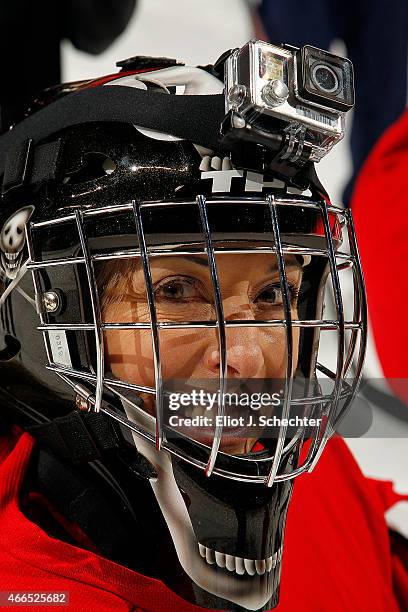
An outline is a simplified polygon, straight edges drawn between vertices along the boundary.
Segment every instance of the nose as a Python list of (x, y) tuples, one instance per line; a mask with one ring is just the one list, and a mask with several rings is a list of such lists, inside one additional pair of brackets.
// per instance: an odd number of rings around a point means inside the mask
[[(238, 342), (233, 344), (227, 341), (227, 350), (226, 355), (227, 367), (226, 378), (260, 378), (262, 373), (264, 362), (262, 352), (259, 346), (252, 344), (248, 344), (242, 337)], [(218, 373), (220, 368), (220, 352), (218, 348), (212, 348), (207, 351), (204, 359), (205, 365), (211, 372)]]
[[(254, 327), (241, 327), (231, 328), (225, 329), (226, 341), (227, 378), (260, 378), (265, 376), (265, 361), (262, 349), (260, 335), (260, 328)], [(220, 365), (220, 352), (218, 344), (214, 335), (214, 341), (207, 348), (204, 355), (204, 366), (213, 373), (219, 373)], [(230, 309), (226, 308), (224, 303), (224, 315), (226, 321), (235, 319), (246, 320), (253, 320), (253, 313), (248, 309), (242, 309), (242, 303), (239, 312), (235, 309)]]

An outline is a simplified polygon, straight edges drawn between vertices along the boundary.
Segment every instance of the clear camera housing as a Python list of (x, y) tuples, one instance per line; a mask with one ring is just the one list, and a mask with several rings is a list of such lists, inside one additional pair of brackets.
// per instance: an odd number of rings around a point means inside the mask
[(320, 161), (344, 135), (345, 126), (344, 115), (353, 106), (354, 100), (353, 71), (351, 61), (307, 45), (300, 50), (292, 47), (281, 47), (257, 40), (252, 40), (240, 49), (236, 49), (226, 61), (225, 70), (226, 96), (226, 113), (231, 111), (244, 119), (248, 125), (255, 125), (260, 122), (263, 130), (273, 133), (283, 129), (302, 132), (306, 143), (310, 145), (312, 150), (310, 161)]

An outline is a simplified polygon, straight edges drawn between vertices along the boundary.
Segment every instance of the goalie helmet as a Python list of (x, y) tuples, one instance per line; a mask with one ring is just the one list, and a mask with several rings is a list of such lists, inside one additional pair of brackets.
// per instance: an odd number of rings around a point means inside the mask
[[(365, 351), (365, 297), (350, 210), (333, 207), (315, 174), (304, 132), (276, 124), (282, 148), (272, 154), (265, 143), (265, 125), (252, 126), (250, 143), (226, 137), (223, 65), (228, 54), (214, 66), (188, 68), (165, 58), (132, 58), (117, 75), (53, 88), (37, 99), (23, 120), (0, 139), (0, 170), (4, 176), (0, 242), (2, 277), (0, 343), (0, 388), (3, 416), (27, 428), (48, 451), (72, 466), (72, 479), (80, 470), (110, 501), (129, 538), (104, 554), (126, 566), (161, 579), (184, 598), (206, 608), (263, 610), (277, 604), (286, 515), (295, 476), (312, 469), (356, 392)], [(355, 290), (351, 312), (342, 297), (342, 274), (350, 274)], [(334, 314), (323, 318), (325, 289), (333, 291)], [(324, 352), (324, 339), (335, 335), (336, 356)], [(258, 404), (263, 392), (273, 399), (264, 405)], [(226, 120), (240, 127), (236, 115), (229, 113)], [(346, 233), (351, 252), (343, 250)]]

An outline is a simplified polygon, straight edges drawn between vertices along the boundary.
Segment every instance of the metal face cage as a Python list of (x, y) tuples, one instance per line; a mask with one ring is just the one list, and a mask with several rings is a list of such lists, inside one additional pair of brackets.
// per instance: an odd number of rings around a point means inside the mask
[[(195, 200), (171, 201), (133, 201), (125, 204), (79, 209), (57, 217), (27, 223), (26, 234), (29, 256), (27, 268), (31, 269), (40, 321), (37, 329), (42, 332), (48, 361), (46, 367), (61, 379), (96, 412), (101, 411), (154, 445), (158, 451), (163, 450), (204, 471), (206, 476), (213, 474), (238, 481), (262, 483), (269, 487), (275, 482), (289, 480), (314, 468), (329, 438), (356, 395), (365, 355), (367, 319), (364, 285), (351, 211), (335, 207), (322, 200), (269, 194), (265, 197), (252, 196), (236, 199), (229, 197), (208, 199), (200, 194)], [(231, 327), (248, 327), (284, 328), (286, 341), (286, 367), (282, 411), (283, 419), (287, 418), (293, 405), (317, 404), (324, 418), (312, 433), (303, 429), (288, 444), (288, 427), (282, 424), (277, 437), (273, 455), (262, 462), (262, 470), (252, 468), (259, 460), (243, 457), (228, 463), (220, 447), (224, 426), (216, 424), (211, 448), (203, 448), (191, 443), (188, 448), (167, 437), (163, 417), (164, 392), (160, 346), (160, 331), (164, 329), (211, 328), (216, 331), (220, 356), (218, 417), (225, 414), (224, 395), (228, 361), (226, 331)], [(254, 251), (273, 254), (277, 263), (283, 306), (283, 318), (264, 320), (225, 320), (216, 257), (217, 253), (246, 254)], [(215, 320), (203, 321), (162, 322), (158, 320), (150, 266), (151, 259), (163, 255), (206, 255), (213, 292)], [(128, 258), (138, 258), (143, 269), (150, 322), (107, 322), (103, 320), (95, 272), (97, 262), (118, 260)], [(286, 254), (322, 258), (326, 261), (333, 292), (335, 317), (293, 320), (285, 262)], [(108, 377), (105, 368), (104, 332), (112, 330), (146, 329), (151, 331), (155, 385), (148, 387)], [(292, 362), (294, 349), (293, 332), (295, 328), (315, 330), (319, 333), (335, 333), (337, 337), (335, 367), (324, 364), (320, 358), (314, 364), (315, 372), (333, 382), (330, 393), (300, 399), (293, 397), (294, 376)], [(266, 207), (272, 232), (268, 245), (241, 248), (236, 246), (219, 247), (215, 239), (210, 214), (218, 205), (238, 206), (244, 203), (252, 207)], [(192, 207), (198, 215), (201, 226), (200, 247), (196, 243), (154, 246), (148, 243), (144, 215), (176, 206)], [(50, 288), (49, 274), (54, 273), (61, 279), (67, 270), (74, 271), (79, 267), (84, 271), (83, 279), (90, 306), (90, 320), (84, 322), (80, 306), (77, 310), (77, 320), (57, 319), (44, 305), (44, 296)], [(128, 215), (134, 223), (135, 244), (125, 247), (91, 248), (90, 229), (94, 223), (122, 216)], [(291, 243), (282, 227), (279, 211), (315, 212), (320, 218), (319, 246)], [(131, 421), (107, 401), (107, 396), (123, 400), (128, 392), (154, 395), (156, 411), (155, 433), (137, 422)], [(92, 339), (93, 365), (78, 367), (69, 359), (59, 359), (53, 344), (56, 334), (61, 334), (64, 344), (75, 335), (86, 335)], [(57, 231), (70, 235), (71, 242), (78, 244), (77, 253), (57, 251), (60, 255), (54, 257), (41, 251), (42, 236)], [(347, 316), (341, 276), (345, 270), (352, 273), (352, 316)], [(298, 464), (288, 469), (288, 454), (295, 444), (306, 450)], [(349, 252), (339, 250), (340, 234), (344, 234), (348, 240)]]

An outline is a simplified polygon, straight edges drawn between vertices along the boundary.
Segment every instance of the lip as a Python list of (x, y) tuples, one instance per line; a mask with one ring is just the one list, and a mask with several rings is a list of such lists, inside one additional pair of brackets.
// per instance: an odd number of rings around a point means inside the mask
[[(232, 454), (241, 454), (241, 450), (237, 453), (237, 446), (242, 446), (245, 453), (244, 448), (249, 439), (255, 441), (261, 437), (265, 427), (258, 424), (258, 418), (261, 414), (269, 416), (271, 412), (270, 407), (264, 407), (255, 412), (247, 406), (229, 404), (224, 407), (225, 412), (222, 421), (222, 433), (220, 445), (220, 450)], [(164, 420), (168, 433), (174, 431), (176, 436), (180, 435), (211, 448), (214, 440), (216, 418), (218, 414), (218, 404), (195, 415), (190, 411), (197, 406), (189, 404), (184, 406), (180, 406), (177, 411), (170, 410), (166, 405), (164, 413)], [(177, 421), (171, 418), (177, 416)]]
[[(241, 427), (233, 427), (223, 426), (220, 446), (220, 450), (224, 451), (231, 447), (235, 447), (239, 444), (244, 444), (247, 440), (257, 438), (259, 437), (259, 428), (258, 428), (245, 425)], [(181, 425), (176, 428), (168, 427), (176, 432), (193, 440), (211, 448), (214, 438), (215, 428), (202, 426), (197, 427), (191, 426)]]

